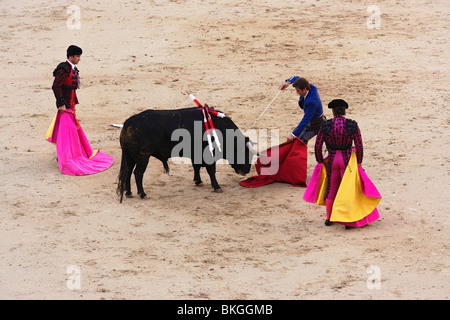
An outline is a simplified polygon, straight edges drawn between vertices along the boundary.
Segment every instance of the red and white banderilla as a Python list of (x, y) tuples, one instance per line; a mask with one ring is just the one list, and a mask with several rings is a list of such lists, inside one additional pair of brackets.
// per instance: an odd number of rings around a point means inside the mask
[(214, 127), (210, 113), (216, 116), (223, 118), (226, 116), (224, 113), (211, 109), (207, 104), (203, 105), (191, 94), (188, 91), (189, 97), (197, 106), (202, 108), (202, 111), (204, 120), (203, 120), (208, 141), (209, 149), (213, 157), (213, 152), (214, 148), (212, 142), (210, 131), (214, 137), (214, 141), (216, 144), (220, 152), (222, 151), (220, 142)]

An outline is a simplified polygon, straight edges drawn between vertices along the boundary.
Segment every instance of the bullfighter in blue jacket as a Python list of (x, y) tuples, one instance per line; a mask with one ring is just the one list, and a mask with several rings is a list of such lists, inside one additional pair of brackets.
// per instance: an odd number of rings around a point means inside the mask
[(304, 111), (304, 116), (298, 125), (287, 138), (288, 142), (292, 142), (297, 137), (307, 144), (310, 139), (317, 135), (321, 123), (325, 120), (321, 100), (319, 96), (317, 88), (304, 78), (295, 76), (285, 80), (285, 83), (281, 86), (280, 90), (285, 90), (291, 83), (296, 90), (296, 91), (300, 96), (298, 104), (300, 108)]

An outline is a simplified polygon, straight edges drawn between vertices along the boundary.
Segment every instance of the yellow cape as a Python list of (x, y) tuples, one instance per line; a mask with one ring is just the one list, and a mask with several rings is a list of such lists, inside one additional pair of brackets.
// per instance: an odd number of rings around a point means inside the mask
[[(334, 202), (330, 221), (349, 222), (359, 221), (371, 213), (377, 206), (381, 199), (381, 197), (368, 197), (362, 192), (361, 181), (356, 159), (356, 153), (353, 151), (343, 177)], [(327, 164), (324, 162), (321, 170), (317, 192), (316, 203), (320, 205), (325, 205), (324, 197), (326, 192), (328, 179), (327, 180), (326, 168)]]
[(52, 136), (55, 123), (57, 114), (56, 113), (45, 135), (45, 139), (47, 140)]

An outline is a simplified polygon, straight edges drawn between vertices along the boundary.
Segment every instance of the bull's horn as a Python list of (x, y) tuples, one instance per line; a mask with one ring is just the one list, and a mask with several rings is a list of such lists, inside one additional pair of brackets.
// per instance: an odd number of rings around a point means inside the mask
[(246, 145), (250, 152), (254, 154), (255, 155), (259, 156), (259, 154), (253, 146), (251, 142), (249, 140), (246, 144)]

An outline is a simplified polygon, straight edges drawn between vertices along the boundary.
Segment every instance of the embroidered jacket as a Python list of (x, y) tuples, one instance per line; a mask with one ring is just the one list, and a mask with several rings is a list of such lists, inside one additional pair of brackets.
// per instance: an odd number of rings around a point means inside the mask
[(58, 108), (64, 105), (69, 109), (73, 109), (78, 102), (76, 94), (76, 90), (79, 86), (79, 72), (77, 68), (72, 69), (72, 67), (68, 61), (59, 64), (53, 72), (53, 76), (55, 77), (52, 87), (56, 100), (56, 107)]
[[(323, 143), (325, 143), (328, 151), (328, 164), (326, 169), (328, 178), (331, 176), (332, 164), (337, 150), (341, 150), (345, 165), (347, 166), (352, 152), (352, 143), (354, 142), (357, 159), (357, 163), (361, 165), (363, 158), (363, 147), (361, 135), (359, 127), (356, 121), (340, 116), (338, 116), (326, 121), (322, 123), (317, 136), (315, 146), (315, 155), (317, 162), (322, 163), (324, 160), (322, 150)], [(327, 198), (330, 186), (328, 182), (327, 192), (326, 190), (325, 198)]]

